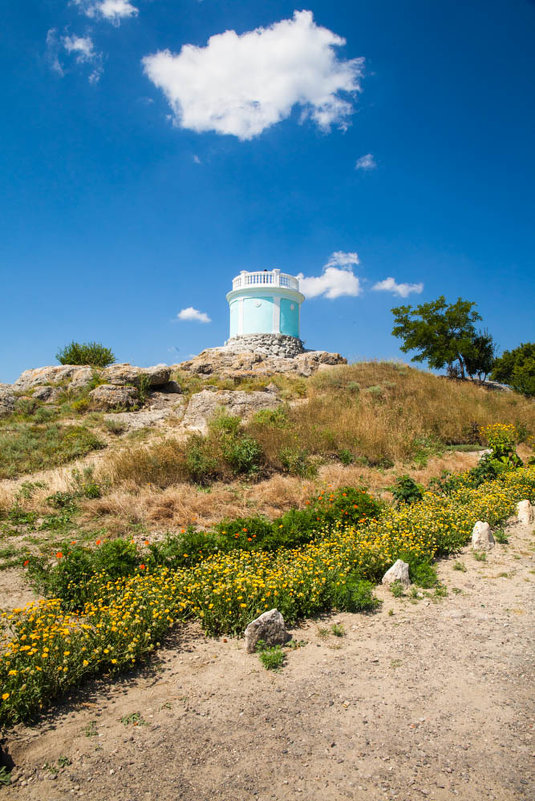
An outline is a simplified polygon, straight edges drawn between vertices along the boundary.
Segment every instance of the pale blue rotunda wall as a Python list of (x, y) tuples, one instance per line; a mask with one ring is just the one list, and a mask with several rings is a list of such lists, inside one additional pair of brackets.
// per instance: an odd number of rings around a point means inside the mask
[(282, 334), (296, 338), (300, 338), (300, 306), (305, 298), (299, 290), (299, 282), (296, 277), (283, 273), (278, 270), (251, 272), (243, 271), (233, 281), (233, 290), (227, 294), (230, 312), (230, 337), (252, 334)]

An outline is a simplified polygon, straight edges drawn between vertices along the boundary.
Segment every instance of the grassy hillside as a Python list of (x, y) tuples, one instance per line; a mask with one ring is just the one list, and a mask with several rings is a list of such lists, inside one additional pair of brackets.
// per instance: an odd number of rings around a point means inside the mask
[[(308, 498), (323, 487), (366, 486), (382, 494), (401, 473), (409, 473), (423, 483), (445, 470), (462, 470), (476, 463), (478, 450), (486, 445), (479, 427), (498, 422), (515, 424), (520, 437), (520, 455), (530, 455), (530, 437), (535, 431), (535, 403), (511, 392), (495, 392), (467, 382), (450, 381), (400, 364), (374, 362), (328, 368), (307, 379), (283, 375), (272, 376), (285, 402), (277, 411), (261, 411), (247, 423), (223, 414), (213, 421), (206, 436), (184, 432), (180, 427), (151, 428), (119, 435), (101, 414), (72, 412), (72, 405), (45, 407), (35, 404), (35, 422), (27, 409), (3, 420), (0, 429), (2, 475), (20, 475), (19, 481), (0, 484), (1, 567), (18, 563), (26, 552), (49, 552), (67, 539), (80, 542), (125, 535), (142, 540), (192, 524), (205, 528), (227, 517), (264, 514), (272, 518), (292, 507), (302, 507)], [(266, 383), (266, 376), (236, 381), (236, 388), (253, 390)], [(76, 459), (93, 448), (102, 448), (91, 460), (92, 469), (85, 473)], [(205, 382), (197, 376), (188, 394), (209, 385), (219, 388), (213, 375)], [(21, 469), (39, 471), (20, 476)]]

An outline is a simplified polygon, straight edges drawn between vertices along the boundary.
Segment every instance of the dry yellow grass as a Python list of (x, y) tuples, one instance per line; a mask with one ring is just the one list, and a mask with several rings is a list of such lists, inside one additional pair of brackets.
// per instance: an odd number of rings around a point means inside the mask
[(289, 425), (287, 429), (254, 425), (249, 430), (260, 441), (270, 463), (276, 465), (280, 450), (290, 443), (313, 454), (327, 457), (345, 450), (373, 465), (410, 460), (440, 450), (440, 446), (475, 442), (474, 436), (478, 426), (499, 422), (513, 423), (529, 431), (535, 431), (535, 403), (515, 393), (491, 391), (473, 383), (452, 381), (399, 364), (371, 362), (332, 368), (317, 374), (309, 380), (306, 403), (299, 404), (289, 410)]

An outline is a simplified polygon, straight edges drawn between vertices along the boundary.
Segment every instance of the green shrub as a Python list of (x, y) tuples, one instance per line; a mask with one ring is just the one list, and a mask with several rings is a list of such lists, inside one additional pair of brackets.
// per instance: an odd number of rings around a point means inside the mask
[(280, 645), (269, 647), (267, 647), (264, 641), (259, 640), (256, 646), (256, 650), (259, 655), (259, 658), (264, 667), (268, 670), (272, 670), (277, 671), (284, 665), (286, 657)]
[(409, 563), (410, 567), (410, 573), (411, 581), (416, 585), (423, 588), (430, 588), (436, 586), (438, 579), (435, 567), (429, 561), (419, 562)]
[(279, 454), (279, 460), (284, 471), (292, 475), (296, 475), (305, 478), (313, 478), (317, 473), (317, 466), (312, 462), (308, 453), (305, 449), (294, 447), (282, 448)]
[(201, 485), (207, 485), (217, 478), (220, 472), (219, 467), (218, 460), (213, 454), (213, 450), (209, 441), (200, 434), (192, 434), (188, 439), (186, 445), (186, 466), (190, 479), (194, 482)]
[(72, 342), (57, 352), (56, 357), (59, 362), (64, 365), (85, 365), (104, 368), (116, 361), (111, 349), (95, 342), (83, 343)]
[(354, 613), (359, 612), (372, 612), (380, 605), (380, 601), (373, 596), (373, 584), (356, 576), (351, 574), (346, 577), (345, 581), (334, 585), (331, 600), (332, 607), (340, 611), (345, 611)]
[(393, 488), (391, 489), (393, 497), (398, 504), (403, 503), (411, 504), (421, 500), (423, 496), (423, 492), (421, 486), (416, 483), (413, 478), (408, 475), (403, 475), (397, 479)]
[(255, 439), (247, 435), (238, 435), (226, 438), (222, 446), (223, 457), (236, 475), (241, 474), (251, 475), (258, 472), (261, 463), (262, 451), (260, 446)]

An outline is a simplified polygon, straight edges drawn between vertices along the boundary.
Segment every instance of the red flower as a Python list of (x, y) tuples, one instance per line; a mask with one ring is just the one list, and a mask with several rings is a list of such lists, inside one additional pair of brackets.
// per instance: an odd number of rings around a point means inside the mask
[(100, 540), (102, 539), (97, 539), (96, 542), (97, 547), (99, 545), (100, 545), (102, 541)]
[(144, 570), (145, 568), (145, 564), (141, 564), (140, 567), (141, 570)]
[(25, 560), (23, 563), (24, 568), (25, 567), (29, 564), (29, 560)]

